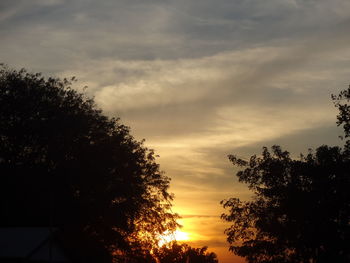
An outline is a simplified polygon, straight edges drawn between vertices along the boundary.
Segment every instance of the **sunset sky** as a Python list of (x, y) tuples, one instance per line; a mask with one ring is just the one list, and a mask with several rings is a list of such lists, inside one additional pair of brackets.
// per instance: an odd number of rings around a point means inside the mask
[(43, 72), (44, 76), (77, 77), (76, 88), (80, 90), (86, 85), (86, 91), (108, 115), (121, 117), (122, 123), (130, 126), (132, 134), (139, 140), (145, 138), (147, 147), (155, 149), (161, 168), (172, 179), (170, 191), (175, 194), (174, 210), (182, 216), (182, 231), (188, 233), (190, 243), (197, 247), (207, 245), (210, 251), (217, 252), (221, 263), (238, 263), (243, 261), (227, 252), (228, 247), (223, 232), (227, 225), (220, 220), (221, 209), (219, 201), (233, 196), (248, 199), (251, 195), (245, 186), (235, 180), (235, 171), (226, 157), (232, 153), (244, 158), (261, 151), (262, 146), (280, 145), (295, 155), (322, 144), (342, 144), (337, 137), (343, 133), (335, 125), (337, 112), (329, 96), (346, 88), (350, 81), (350, 0), (136, 0), (105, 0), (101, 1), (83, 0), (0, 0), (0, 61), (14, 68), (24, 67), (33, 72)]

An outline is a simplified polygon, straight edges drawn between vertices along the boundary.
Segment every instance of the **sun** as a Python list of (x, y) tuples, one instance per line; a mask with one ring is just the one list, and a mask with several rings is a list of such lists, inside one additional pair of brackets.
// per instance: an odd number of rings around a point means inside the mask
[(175, 239), (178, 241), (182, 241), (189, 240), (189, 234), (187, 233), (182, 231), (176, 230), (175, 233)]
[(179, 230), (174, 231), (176, 232), (170, 233), (167, 231), (162, 234), (159, 241), (158, 245), (161, 246), (162, 246), (173, 241), (185, 241), (190, 239), (189, 234), (186, 232), (181, 231)]

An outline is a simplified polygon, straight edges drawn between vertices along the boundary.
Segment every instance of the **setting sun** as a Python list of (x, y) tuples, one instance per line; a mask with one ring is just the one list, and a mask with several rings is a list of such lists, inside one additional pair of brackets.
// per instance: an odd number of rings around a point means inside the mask
[(178, 230), (177, 230), (173, 233), (166, 232), (160, 237), (159, 246), (162, 246), (170, 242), (175, 241), (185, 241), (190, 239), (189, 234), (185, 232)]

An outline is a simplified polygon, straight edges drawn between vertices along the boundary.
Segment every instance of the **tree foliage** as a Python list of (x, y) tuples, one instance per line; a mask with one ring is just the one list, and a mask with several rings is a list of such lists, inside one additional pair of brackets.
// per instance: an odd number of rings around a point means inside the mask
[[(339, 126), (343, 125), (344, 132), (345, 138), (349, 138), (350, 136), (350, 105), (348, 104), (350, 100), (350, 84), (348, 88), (348, 89), (343, 90), (337, 95), (332, 94), (332, 99), (335, 105), (338, 109), (339, 110), (339, 114), (337, 116), (337, 125)], [(350, 154), (350, 140), (346, 140), (344, 149)]]
[(111, 260), (111, 252), (117, 249), (122, 251), (139, 252), (157, 244), (155, 237), (167, 230), (174, 230), (176, 226), (176, 216), (170, 211), (172, 196), (168, 191), (170, 179), (161, 172), (155, 160), (155, 154), (133, 138), (128, 128), (117, 119), (107, 117), (96, 106), (93, 100), (71, 88), (74, 79), (45, 78), (38, 74), (32, 74), (23, 69), (16, 71), (1, 65), (0, 70), (0, 172), (1, 176), (0, 193), (1, 216), (0, 221), (2, 226), (43, 226), (53, 225), (62, 229), (63, 236), (70, 240), (77, 240), (76, 244), (94, 244), (107, 252), (106, 261)]
[[(350, 169), (349, 140), (345, 148), (322, 146), (297, 159), (292, 159), (287, 151), (283, 151), (279, 146), (273, 146), (271, 151), (264, 147), (261, 157), (254, 155), (248, 160), (239, 159), (233, 155), (229, 156), (230, 161), (236, 166), (244, 168), (236, 174), (240, 182), (245, 183), (254, 194), (254, 198), (249, 201), (242, 201), (238, 198), (232, 198), (221, 202), (228, 212), (222, 215), (223, 219), (233, 224), (225, 230), (231, 251), (240, 256), (244, 257), (250, 262), (260, 263), (271, 262), (350, 262)], [(338, 116), (338, 125), (344, 124), (345, 136), (350, 137), (350, 108), (347, 104), (350, 98), (350, 89), (332, 97), (340, 112)]]
[(206, 246), (201, 248), (193, 248), (186, 244), (180, 244), (176, 242), (172, 242), (165, 245), (160, 248), (154, 250), (153, 254), (159, 263), (189, 263), (187, 262), (194, 263), (218, 263), (218, 260), (216, 254), (212, 252), (208, 252)]

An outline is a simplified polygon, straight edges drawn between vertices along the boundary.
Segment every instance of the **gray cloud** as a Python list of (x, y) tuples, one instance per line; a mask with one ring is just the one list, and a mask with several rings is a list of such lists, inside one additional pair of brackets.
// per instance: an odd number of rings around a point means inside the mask
[[(29, 66), (35, 62), (34, 58), (44, 64), (47, 72), (62, 70), (68, 65), (74, 68), (79, 60), (91, 59), (96, 60), (106, 58), (129, 60), (146, 59), (170, 59), (206, 56), (243, 47), (251, 47), (277, 41), (295, 38), (316, 33), (331, 27), (348, 18), (349, 3), (344, 0), (330, 1), (279, 1), (273, 0), (263, 1), (231, 1), (227, 0), (215, 1), (105, 1), (101, 2), (87, 1), (35, 1), (3, 1), (0, 15), (1, 23), (0, 30), (3, 42), (1, 50), (7, 55), (17, 51), (17, 56), (22, 57), (21, 64)], [(62, 65), (56, 68), (52, 66), (52, 60)], [(6, 63), (15, 60), (5, 55)], [(44, 60), (47, 56), (52, 59)]]

